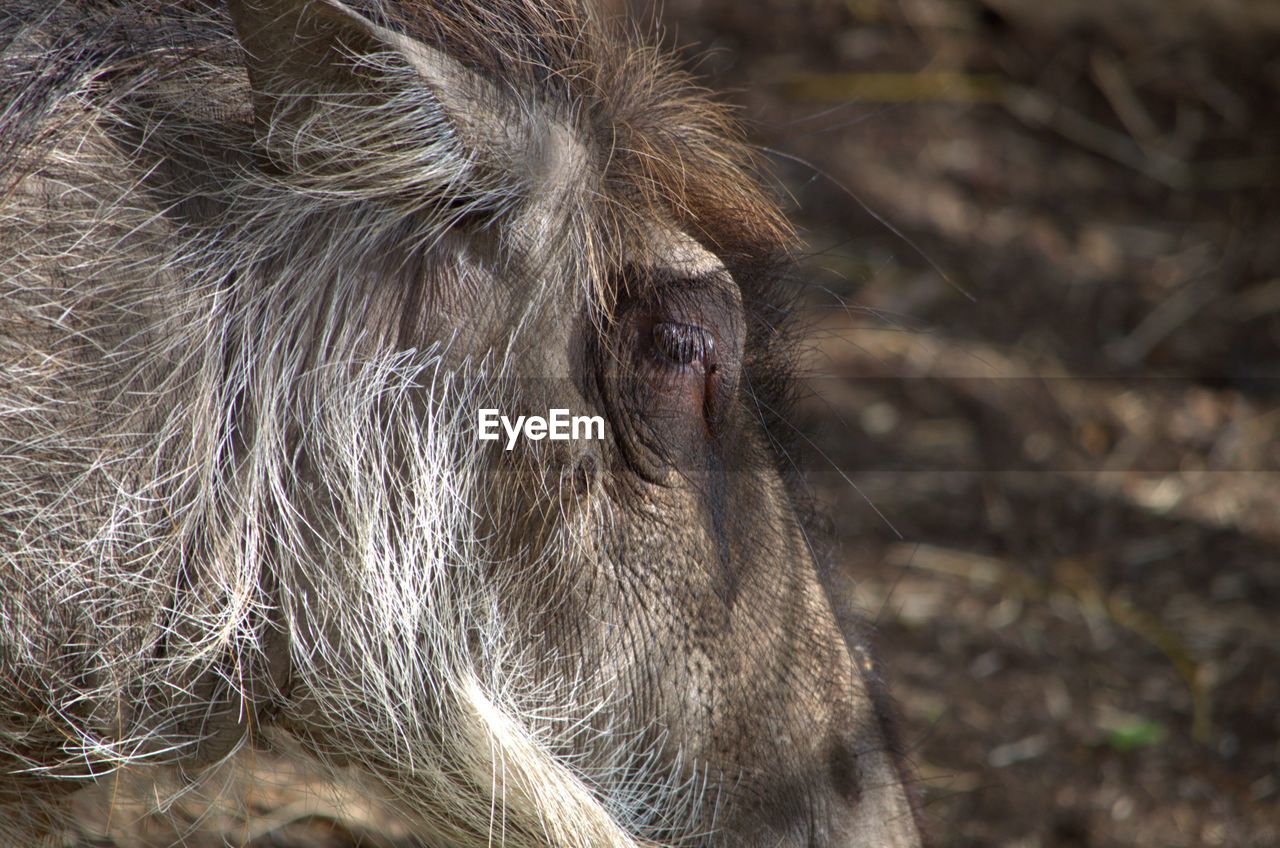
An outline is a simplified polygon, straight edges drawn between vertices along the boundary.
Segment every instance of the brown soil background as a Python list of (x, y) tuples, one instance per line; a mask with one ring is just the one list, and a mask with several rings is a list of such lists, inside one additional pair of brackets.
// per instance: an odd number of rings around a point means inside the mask
[[(855, 579), (857, 602), (873, 621), (938, 846), (1280, 846), (1280, 98), (1280, 3), (1264, 0), (665, 0), (657, 17), (713, 88), (730, 93), (771, 162), (807, 243), (803, 425), (809, 445), (800, 459), (829, 518), (832, 557)], [(177, 830), (141, 815), (146, 803), (120, 802), (108, 823), (86, 797), (82, 844), (341, 848), (411, 846), (399, 827), (342, 790), (262, 756), (225, 793), (248, 799), (249, 821), (220, 803), (182, 809)]]
[(879, 641), (939, 846), (1275, 846), (1280, 834), (1280, 301), (1280, 4), (1263, 2), (884, 0), (801, 2), (667, 1), (667, 25), (714, 52), (702, 67), (717, 87), (734, 89), (760, 143), (770, 149), (809, 245), (811, 384), (805, 427), (815, 443), (805, 462), (831, 516), (838, 560), (856, 580), (858, 601), (879, 627)]

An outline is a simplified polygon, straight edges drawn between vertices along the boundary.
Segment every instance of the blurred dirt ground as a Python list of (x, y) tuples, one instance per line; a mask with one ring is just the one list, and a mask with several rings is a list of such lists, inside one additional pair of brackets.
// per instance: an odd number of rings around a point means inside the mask
[[(1280, 846), (1280, 107), (1280, 3), (1269, 0), (665, 0), (659, 16), (671, 42), (710, 54), (695, 63), (714, 88), (730, 91), (777, 171), (808, 243), (804, 431), (810, 442), (801, 459), (830, 518), (831, 553), (856, 581), (858, 602), (873, 620), (938, 846)], [(82, 844), (217, 846), (409, 846), (407, 838), (383, 813), (264, 756), (223, 794), (246, 799), (251, 819), (218, 804), (194, 806), (174, 831), (144, 817), (145, 802), (121, 801), (108, 822), (86, 797)]]
[(667, 1), (665, 18), (677, 41), (712, 49), (701, 67), (717, 87), (734, 89), (760, 143), (770, 150), (810, 247), (806, 431), (813, 441), (804, 462), (831, 516), (835, 555), (856, 580), (859, 603), (879, 624), (879, 641), (939, 846), (1280, 846), (1280, 158), (1280, 2), (849, 0), (842, 2)]

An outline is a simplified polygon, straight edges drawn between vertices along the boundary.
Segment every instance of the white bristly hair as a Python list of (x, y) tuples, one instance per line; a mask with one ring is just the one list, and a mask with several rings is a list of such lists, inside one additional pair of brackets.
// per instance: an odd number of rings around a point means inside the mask
[[(281, 120), (254, 142), (247, 86), (223, 15), (194, 3), (175, 10), (140, 3), (132, 20), (60, 6), (15, 16), (4, 36), (0, 235), (0, 766), (0, 845), (22, 844), (57, 829), (57, 787), (131, 767), (217, 761), (258, 735), (359, 771), (430, 839), (458, 846), (636, 846), (651, 832), (672, 840), (700, 816), (698, 769), (649, 769), (628, 738), (597, 722), (608, 697), (595, 672), (540, 685), (498, 602), (513, 587), (496, 578), (481, 503), (485, 465), (466, 418), (503, 381), (506, 353), (473, 359), (448, 339), (425, 351), (396, 345), (404, 299), (392, 283), (372, 284), (372, 268), (394, 280), (406, 257), (433, 255), (461, 216), (506, 214), (520, 192), (478, 165), (422, 86), (395, 84), (379, 102), (329, 91), (298, 120)], [(578, 560), (612, 518), (598, 505), (566, 515), (527, 557), (554, 562), (569, 548)], [(208, 164), (207, 183), (166, 185), (168, 161), (187, 156)], [(541, 253), (564, 263), (563, 278), (593, 279), (557, 235)], [(391, 55), (360, 57), (372, 74), (408, 75), (404, 62)], [(225, 151), (252, 151), (283, 165), (262, 170)], [(288, 727), (258, 730), (259, 716), (280, 713)], [(441, 272), (461, 286), (475, 270), (461, 265)], [(571, 220), (536, 232), (574, 233)]]

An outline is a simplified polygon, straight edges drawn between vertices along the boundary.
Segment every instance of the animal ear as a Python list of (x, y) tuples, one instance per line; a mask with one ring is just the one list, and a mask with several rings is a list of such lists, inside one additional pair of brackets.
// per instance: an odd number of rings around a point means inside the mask
[(245, 50), (258, 132), (265, 133), (281, 124), (294, 129), (310, 119), (328, 96), (369, 97), (373, 102), (391, 96), (376, 72), (381, 57), (396, 53), (430, 90), (442, 114), (466, 147), (474, 151), (493, 151), (495, 145), (512, 144), (511, 134), (502, 132), (502, 106), (514, 103), (491, 82), (471, 71), (441, 51), (408, 36), (374, 22), (339, 0), (229, 0), (229, 8), (240, 43)]

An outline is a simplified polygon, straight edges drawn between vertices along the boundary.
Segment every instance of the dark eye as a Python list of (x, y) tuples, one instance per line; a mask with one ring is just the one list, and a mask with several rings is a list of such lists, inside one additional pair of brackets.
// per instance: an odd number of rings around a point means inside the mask
[(653, 341), (654, 347), (659, 356), (668, 363), (677, 366), (684, 366), (696, 363), (710, 364), (714, 353), (714, 340), (706, 330), (696, 325), (670, 322), (660, 322), (653, 325)]
[(599, 351), (599, 388), (625, 459), (643, 478), (658, 481), (674, 466), (698, 467), (721, 447), (721, 439), (734, 432), (738, 378), (743, 357), (744, 325), (739, 292), (727, 276), (668, 281), (634, 298), (620, 298), (601, 339), (608, 345)]

